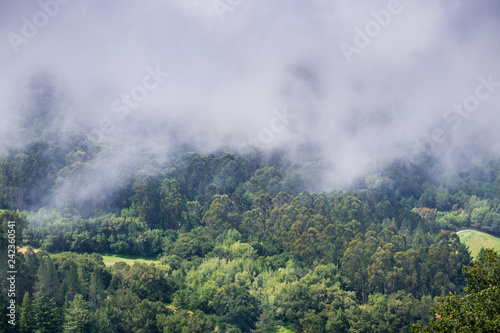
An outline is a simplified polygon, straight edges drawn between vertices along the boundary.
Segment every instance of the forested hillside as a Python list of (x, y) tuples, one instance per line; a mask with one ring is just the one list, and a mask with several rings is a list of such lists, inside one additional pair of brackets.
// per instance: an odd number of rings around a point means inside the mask
[(0, 273), (0, 333), (450, 333), (500, 332), (500, 71), (500, 1), (286, 0), (150, 0), (146, 1), (60, 0), (14, 1), (0, 0)]
[[(31, 332), (35, 327), (50, 332), (73, 332), (76, 326), (87, 332), (271, 332), (286, 328), (298, 332), (409, 332), (411, 324), (428, 322), (435, 297), (464, 292), (465, 280), (462, 267), (470, 263), (470, 253), (453, 231), (461, 228), (472, 227), (494, 233), (500, 233), (499, 162), (492, 159), (481, 165), (466, 164), (456, 173), (444, 172), (436, 159), (418, 167), (400, 162), (381, 168), (373, 168), (350, 189), (312, 192), (321, 185), (323, 172), (328, 166), (319, 159), (296, 163), (280, 150), (267, 154), (216, 153), (204, 155), (181, 148), (165, 153), (146, 147), (114, 170), (105, 158), (121, 148), (119, 143), (93, 144), (81, 133), (39, 133), (38, 139), (23, 148), (10, 150), (0, 159), (0, 218), (5, 236), (8, 221), (16, 221), (17, 243), (42, 250), (17, 254), (18, 276), (16, 296), (21, 332)], [(160, 266), (136, 263), (132, 266), (123, 263), (107, 268), (98, 252), (161, 258)], [(6, 270), (2, 270), (2, 291), (7, 289)], [(4, 332), (17, 331), (4, 322)], [(6, 309), (7, 297), (2, 293), (2, 309)], [(7, 248), (7, 238), (2, 238), (2, 251)]]

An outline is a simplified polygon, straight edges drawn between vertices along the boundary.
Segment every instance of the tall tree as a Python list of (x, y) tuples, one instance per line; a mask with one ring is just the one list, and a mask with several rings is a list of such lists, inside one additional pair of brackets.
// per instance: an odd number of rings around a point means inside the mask
[(59, 292), (60, 280), (57, 271), (53, 262), (50, 256), (46, 256), (46, 257), (42, 259), (39, 268), (37, 272), (38, 280), (36, 286), (39, 290), (43, 284), (45, 291), (49, 294), (51, 298), (55, 298), (56, 302), (61, 302), (61, 296)]
[(131, 199), (138, 211), (142, 219), (147, 222), (150, 227), (158, 227), (161, 220), (160, 204), (161, 200), (160, 191), (159, 189), (160, 185), (158, 177), (146, 172), (142, 172), (132, 187), (134, 194)]
[(160, 204), (160, 208), (163, 221), (163, 229), (180, 229), (182, 222), (182, 214), (185, 209), (185, 204), (183, 199), (179, 191), (179, 183), (175, 180), (166, 179), (161, 183), (160, 192), (161, 200)]
[(89, 303), (84, 300), (82, 294), (76, 294), (73, 301), (71, 302), (69, 307), (66, 311), (64, 323), (63, 328), (63, 333), (89, 333), (93, 332), (93, 316), (90, 307)]
[(26, 292), (24, 295), (23, 300), (21, 305), (20, 318), (19, 320), (20, 330), (23, 333), (30, 333), (34, 331), (34, 314), (33, 307), (29, 293)]
[(105, 290), (101, 275), (98, 271), (94, 271), (91, 275), (89, 289), (89, 296), (91, 304), (95, 310), (104, 305), (105, 297)]
[(215, 238), (226, 230), (230, 229), (232, 226), (230, 222), (228, 209), (230, 205), (230, 198), (226, 195), (215, 195), (208, 211), (204, 214), (202, 222), (209, 228), (210, 237)]
[(78, 274), (76, 264), (72, 263), (71, 263), (68, 271), (66, 276), (63, 281), (63, 288), (65, 296), (69, 301), (73, 300), (74, 296), (79, 293), (81, 293), (81, 285)]
[(49, 295), (45, 289), (45, 285), (41, 285), (40, 290), (35, 297), (33, 304), (33, 325), (36, 329), (35, 333), (57, 333), (61, 331), (61, 324), (62, 322), (60, 313), (58, 308), (55, 302)]

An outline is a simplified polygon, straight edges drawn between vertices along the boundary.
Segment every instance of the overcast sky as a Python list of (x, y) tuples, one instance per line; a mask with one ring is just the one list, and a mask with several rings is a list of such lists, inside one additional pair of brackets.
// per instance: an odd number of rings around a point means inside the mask
[[(385, 163), (399, 157), (418, 164), (424, 141), (442, 151), (469, 142), (499, 154), (500, 85), (500, 53), (500, 2), (496, 0), (474, 1), (432, 1), (246, 0), (105, 0), (63, 0), (24, 1), (0, 0), (0, 137), (6, 138), (16, 125), (16, 116), (40, 101), (33, 100), (33, 83), (52, 77), (58, 99), (50, 106), (60, 111), (62, 126), (87, 132), (102, 140), (125, 133), (135, 133), (166, 145), (173, 139), (191, 142), (205, 152), (227, 146), (244, 150), (254, 145), (265, 149), (282, 146), (292, 148), (305, 143), (313, 145), (336, 166), (336, 173), (347, 177), (356, 175), (372, 163)], [(465, 102), (472, 111), (457, 112), (452, 106)], [(126, 102), (126, 96), (135, 93), (135, 98)]]

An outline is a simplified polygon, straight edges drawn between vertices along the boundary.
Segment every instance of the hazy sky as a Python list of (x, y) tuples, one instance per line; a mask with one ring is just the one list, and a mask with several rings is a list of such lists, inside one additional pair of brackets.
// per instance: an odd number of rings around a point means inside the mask
[[(281, 146), (292, 148), (305, 143), (314, 145), (336, 166), (335, 172), (346, 177), (356, 175), (371, 163), (384, 163), (399, 157), (418, 164), (424, 150), (419, 144), (427, 142), (427, 147), (444, 151), (468, 142), (499, 154), (500, 86), (500, 2), (496, 0), (474, 1), (435, 1), (239, 0), (125, 0), (121, 1), (67, 0), (16, 1), (0, 0), (0, 137), (4, 138), (16, 128), (16, 115), (40, 102), (33, 98), (33, 82), (44, 82), (51, 76), (57, 97), (50, 106), (60, 111), (61, 126), (88, 132), (96, 138), (105, 140), (132, 132), (169, 146), (173, 140), (194, 143), (204, 152), (226, 145), (243, 150), (256, 145), (264, 149)], [(461, 112), (459, 104), (468, 104)]]

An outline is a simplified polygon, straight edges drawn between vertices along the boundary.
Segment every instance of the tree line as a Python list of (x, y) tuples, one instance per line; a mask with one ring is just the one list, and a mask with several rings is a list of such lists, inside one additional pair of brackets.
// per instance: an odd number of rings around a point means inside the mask
[[(474, 277), (475, 271), (462, 269), (471, 263), (470, 252), (453, 231), (469, 226), (493, 233), (500, 233), (500, 163), (494, 160), (482, 167), (464, 165), (459, 172), (442, 172), (437, 161), (416, 167), (398, 161), (362, 176), (351, 189), (317, 192), (323, 173), (329, 166), (315, 157), (294, 163), (282, 150), (267, 154), (253, 152), (246, 155), (225, 152), (203, 155), (182, 148), (164, 156), (143, 150), (110, 174), (102, 175), (99, 170), (114, 170), (109, 157), (123, 147), (120, 143), (93, 145), (82, 134), (43, 130), (36, 131), (34, 140), (22, 148), (13, 148), (0, 158), (0, 234), (6, 235), (7, 221), (16, 221), (17, 243), (41, 250), (18, 253), (19, 275), (16, 298), (19, 309), (19, 325), (15, 330), (2, 321), (3, 331), (44, 332), (275, 332), (282, 326), (297, 332), (409, 332), (426, 326), (450, 328), (458, 324), (441, 321), (452, 318), (448, 304), (479, 307), (484, 293), (466, 298), (473, 292), (483, 292), (467, 286), (467, 276)], [(161, 265), (119, 263), (107, 268), (99, 252), (161, 259)], [(6, 310), (6, 270), (2, 269), (0, 302)], [(494, 254), (488, 252), (478, 260), (494, 262)], [(470, 312), (454, 313), (474, 323)], [(2, 251), (7, 248), (6, 237), (0, 237)]]

